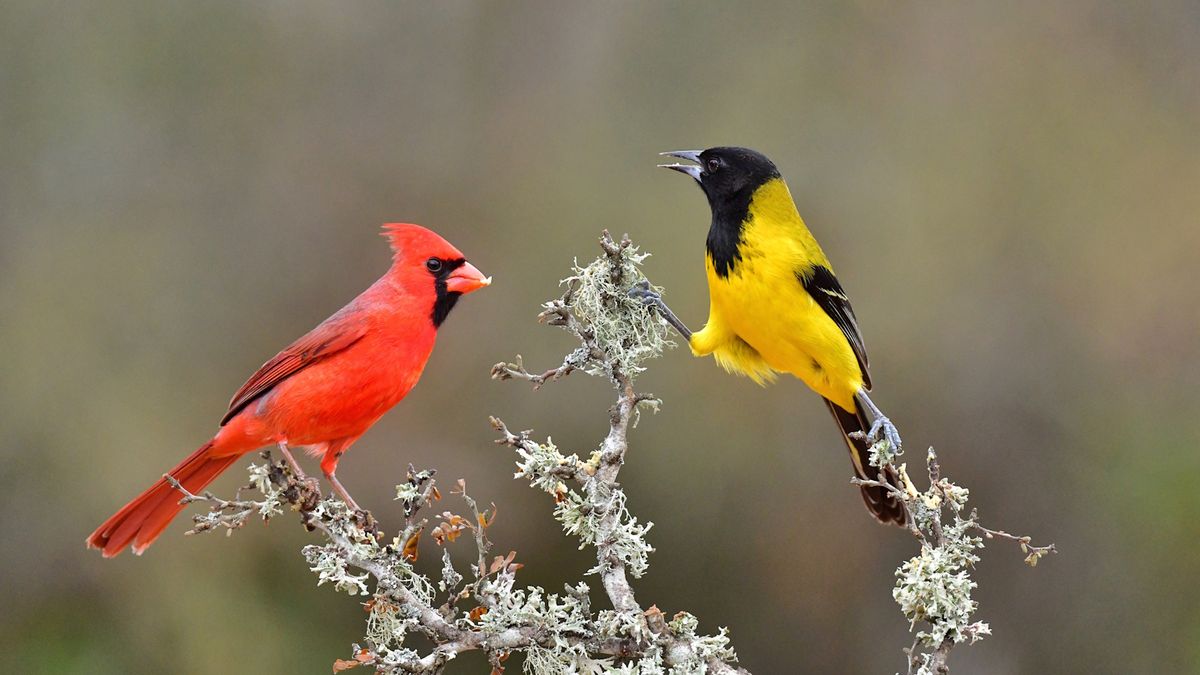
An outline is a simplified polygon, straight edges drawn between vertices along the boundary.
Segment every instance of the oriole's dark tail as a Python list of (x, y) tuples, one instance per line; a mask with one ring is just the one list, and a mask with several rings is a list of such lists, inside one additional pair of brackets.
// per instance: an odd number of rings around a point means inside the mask
[[(889, 467), (881, 479), (879, 469), (869, 464), (870, 444), (863, 438), (855, 438), (849, 435), (853, 432), (865, 433), (871, 428), (861, 407), (856, 403), (856, 411), (852, 414), (826, 398), (825, 401), (840, 429), (850, 452), (852, 462), (856, 476), (861, 479), (881, 481), (903, 489), (898, 473)], [(863, 499), (870, 513), (883, 524), (892, 523), (904, 528), (907, 524), (905, 510), (896, 497), (880, 486), (860, 486)]]
[[(184, 507), (180, 502), (182, 495), (163, 479), (159, 479), (155, 484), (121, 509), (93, 532), (87, 540), (88, 547), (101, 549), (104, 557), (111, 557), (118, 554), (131, 544), (135, 553), (140, 554), (158, 537), (170, 522)], [(214, 444), (210, 441), (193, 453), (169, 473), (191, 492), (198, 494), (222, 472), (239, 458), (238, 454), (215, 457), (211, 453)]]

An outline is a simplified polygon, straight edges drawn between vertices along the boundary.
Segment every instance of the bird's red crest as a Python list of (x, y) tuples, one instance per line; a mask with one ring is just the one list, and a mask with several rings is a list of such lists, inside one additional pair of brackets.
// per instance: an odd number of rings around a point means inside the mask
[(383, 225), (382, 236), (388, 239), (390, 246), (394, 253), (393, 258), (398, 262), (412, 257), (422, 259), (432, 256), (448, 259), (465, 258), (460, 251), (436, 233), (419, 225), (408, 223), (389, 223)]

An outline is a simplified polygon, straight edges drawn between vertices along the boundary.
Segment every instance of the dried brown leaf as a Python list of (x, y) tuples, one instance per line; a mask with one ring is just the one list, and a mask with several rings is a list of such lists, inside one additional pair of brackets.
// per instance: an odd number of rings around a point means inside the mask
[(403, 558), (412, 561), (417, 561), (419, 554), (418, 545), (422, 530), (419, 529), (405, 542), (402, 553)]

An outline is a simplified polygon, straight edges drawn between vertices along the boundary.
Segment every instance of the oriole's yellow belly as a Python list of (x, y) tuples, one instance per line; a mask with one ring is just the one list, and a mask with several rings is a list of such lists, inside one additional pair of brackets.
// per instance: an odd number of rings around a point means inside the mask
[(852, 348), (841, 330), (815, 302), (792, 272), (776, 270), (765, 259), (752, 257), (742, 260), (737, 269), (723, 279), (710, 272), (710, 323), (724, 323), (729, 338), (714, 350), (719, 361), (728, 368), (738, 371), (737, 363), (746, 357), (735, 352), (745, 349), (737, 344), (738, 338), (754, 350), (771, 369), (793, 374), (819, 394), (850, 410), (855, 409), (854, 396), (863, 383), (862, 374)]

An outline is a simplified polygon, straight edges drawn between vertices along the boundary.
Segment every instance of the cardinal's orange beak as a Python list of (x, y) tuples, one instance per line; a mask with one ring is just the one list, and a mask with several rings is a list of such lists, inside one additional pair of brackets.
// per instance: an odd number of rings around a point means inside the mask
[(464, 262), (461, 266), (454, 270), (446, 280), (446, 287), (448, 291), (463, 294), (469, 293), (489, 285), (492, 281), (491, 277), (486, 277), (475, 267), (469, 263)]

